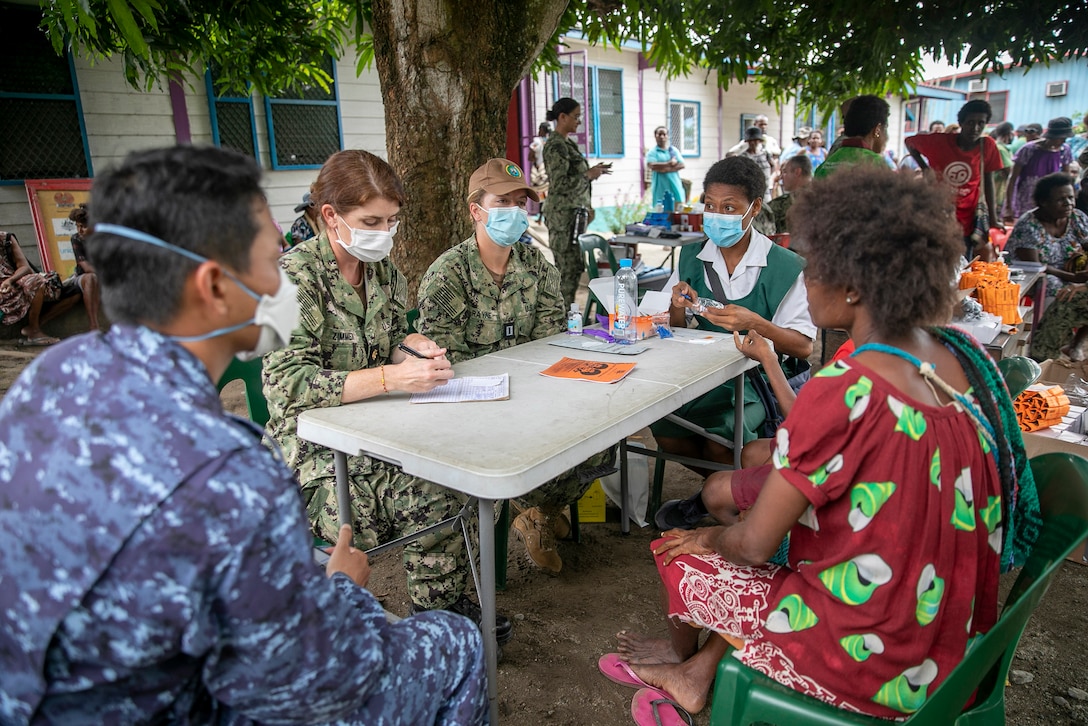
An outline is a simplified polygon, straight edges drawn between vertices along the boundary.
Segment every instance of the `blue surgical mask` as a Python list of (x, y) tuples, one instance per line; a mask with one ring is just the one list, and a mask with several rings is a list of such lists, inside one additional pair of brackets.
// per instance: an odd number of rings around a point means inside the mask
[(716, 246), (723, 248), (731, 247), (738, 243), (751, 227), (754, 217), (747, 227), (743, 227), (743, 218), (752, 208), (754, 204), (754, 199), (744, 213), (735, 215), (704, 212), (703, 219), (703, 231)]
[(488, 218), (485, 224), (485, 229), (490, 239), (500, 246), (509, 247), (515, 244), (527, 230), (529, 226), (528, 211), (519, 207), (494, 207), (489, 209), (479, 206), (488, 213)]
[[(256, 348), (250, 351), (239, 351), (235, 356), (242, 360), (250, 360), (277, 349), (285, 347), (299, 320), (299, 306), (297, 298), (297, 286), (288, 279), (284, 270), (280, 269), (280, 283), (275, 295), (259, 295), (239, 280), (237, 276), (224, 268), (224, 273), (229, 277), (245, 292), (257, 302), (253, 318), (241, 323), (194, 336), (171, 336), (175, 340), (181, 342), (196, 342), (231, 333), (251, 325), (259, 325), (261, 330)], [(100, 223), (95, 226), (94, 231), (111, 234), (142, 242), (177, 253), (199, 263), (206, 262), (208, 258), (172, 244), (150, 234), (124, 226)]]

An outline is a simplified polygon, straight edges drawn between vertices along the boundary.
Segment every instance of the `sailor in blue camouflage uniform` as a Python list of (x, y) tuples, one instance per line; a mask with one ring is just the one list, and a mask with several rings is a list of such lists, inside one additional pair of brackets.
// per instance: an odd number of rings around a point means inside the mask
[(100, 277), (112, 331), (83, 335), (55, 347), (31, 364), (0, 403), (0, 548), (0, 724), (201, 723), (486, 724), (486, 681), (479, 632), (469, 620), (446, 612), (427, 613), (390, 624), (376, 598), (363, 587), (370, 571), (365, 555), (342, 536), (323, 574), (314, 563), (305, 514), (290, 472), (261, 441), (261, 430), (223, 412), (214, 383), (235, 353), (267, 351), (289, 334), (298, 317), (293, 288), (277, 267), (279, 236), (259, 186), (259, 170), (249, 158), (222, 149), (180, 147), (138, 153), (95, 181), (88, 251)]
[[(311, 198), (324, 224), (319, 235), (298, 245), (281, 259), (287, 277), (298, 286), (301, 321), (286, 346), (263, 358), (264, 390), (270, 411), (269, 433), (283, 448), (289, 466), (295, 470), (314, 532), (325, 539), (334, 538), (339, 526), (333, 451), (300, 439), (297, 434), (297, 416), (305, 410), (357, 402), (395, 392), (427, 392), (454, 376), (445, 352), (426, 336), (407, 332), (407, 281), (388, 258), (404, 193), (399, 179), (387, 162), (364, 150), (345, 150), (328, 157), (311, 188)], [(403, 472), (401, 467), (366, 456), (348, 456), (347, 461), (355, 545), (363, 550), (436, 524), (460, 512), (467, 498), (461, 493)], [(402, 557), (413, 611), (448, 609), (480, 621), (480, 607), (466, 595), (470, 570), (461, 528), (445, 527), (404, 546)], [(512, 626), (506, 615), (496, 617), (496, 638), (501, 645), (512, 637)], [(423, 357), (408, 356), (398, 345), (406, 345)], [(368, 415), (365, 404), (358, 415)]]
[[(536, 248), (518, 242), (528, 227), (527, 198), (539, 201), (536, 192), (528, 186), (521, 168), (507, 159), (492, 158), (470, 176), (468, 203), (475, 235), (440, 256), (424, 275), (419, 292), (419, 331), (447, 350), (447, 356), (455, 363), (562, 332), (565, 318), (558, 271)], [(516, 536), (525, 543), (530, 562), (551, 574), (558, 574), (563, 564), (555, 543), (570, 534), (570, 523), (561, 510), (579, 500), (598, 475), (610, 470), (614, 452), (609, 448), (514, 501), (522, 511), (513, 523)]]

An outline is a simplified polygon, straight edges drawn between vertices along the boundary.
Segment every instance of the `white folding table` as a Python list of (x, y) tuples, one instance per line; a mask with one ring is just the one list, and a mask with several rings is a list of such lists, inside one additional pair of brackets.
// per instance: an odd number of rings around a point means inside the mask
[[(298, 417), (298, 436), (334, 450), (338, 475), (346, 489), (346, 456), (364, 454), (396, 464), (408, 473), (478, 498), (480, 523), (493, 522), (495, 502), (521, 496), (723, 383), (757, 364), (738, 353), (731, 336), (699, 331), (679, 331), (683, 335), (712, 341), (706, 344), (651, 338), (649, 350), (636, 356), (621, 356), (548, 345), (546, 338), (454, 365), (456, 376), (510, 375), (510, 400), (445, 404), (410, 404), (407, 395), (390, 395), (342, 406), (309, 410)], [(495, 614), (494, 527), (479, 526), (480, 572), (477, 584), (482, 612), (483, 627), (492, 723), (497, 724), (497, 648), (494, 629)], [(638, 364), (623, 381), (612, 384), (557, 379), (539, 375), (540, 371), (563, 357)], [(737, 386), (737, 397), (743, 396), (743, 386)], [(347, 497), (339, 499), (343, 511)], [(738, 401), (737, 416), (744, 408)]]

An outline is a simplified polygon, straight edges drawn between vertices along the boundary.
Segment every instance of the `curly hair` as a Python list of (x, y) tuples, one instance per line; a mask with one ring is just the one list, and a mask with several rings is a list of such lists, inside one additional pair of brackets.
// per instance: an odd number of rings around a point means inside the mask
[(89, 214), (87, 204), (81, 203), (70, 211), (68, 215), (68, 219), (87, 228), (88, 224)]
[(1040, 206), (1048, 201), (1053, 190), (1059, 188), (1066, 186), (1074, 187), (1074, 182), (1073, 177), (1069, 174), (1062, 172), (1057, 172), (1043, 177), (1038, 180), (1033, 190), (1033, 200), (1036, 206)]
[(898, 175), (889, 169), (858, 166), (830, 176), (798, 193), (787, 215), (792, 235), (808, 248), (806, 278), (831, 286), (851, 286), (859, 292), (878, 332), (885, 337), (900, 337), (916, 327), (944, 323), (949, 319), (954, 299), (955, 273), (963, 245), (961, 228), (955, 217), (952, 197), (939, 187), (919, 184), (907, 175)]
[(763, 198), (766, 191), (766, 177), (756, 162), (744, 156), (733, 156), (719, 161), (712, 165), (706, 174), (703, 184), (704, 192), (711, 184), (725, 184), (739, 187), (744, 190), (749, 202)]
[(879, 125), (887, 124), (890, 113), (890, 105), (883, 99), (874, 95), (862, 95), (855, 97), (844, 117), (844, 134), (849, 137), (864, 137)]

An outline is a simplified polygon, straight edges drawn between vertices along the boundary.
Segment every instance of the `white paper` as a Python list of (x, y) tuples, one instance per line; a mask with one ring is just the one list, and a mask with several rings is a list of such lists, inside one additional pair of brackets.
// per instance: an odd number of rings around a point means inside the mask
[(413, 394), (410, 399), (410, 403), (442, 403), (472, 401), (486, 401), (501, 400), (509, 398), (509, 378), (507, 373), (499, 376), (465, 377), (452, 379), (428, 392)]
[(652, 315), (668, 311), (671, 303), (671, 291), (651, 291), (646, 292), (642, 300), (639, 305), (638, 310), (641, 315)]
[(597, 298), (603, 304), (606, 311), (610, 311), (614, 310), (614, 295), (615, 277), (608, 277), (606, 278), (596, 278), (589, 281), (589, 288)]

